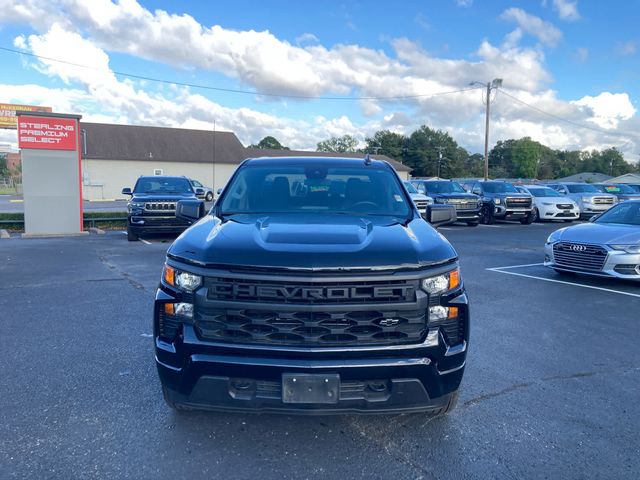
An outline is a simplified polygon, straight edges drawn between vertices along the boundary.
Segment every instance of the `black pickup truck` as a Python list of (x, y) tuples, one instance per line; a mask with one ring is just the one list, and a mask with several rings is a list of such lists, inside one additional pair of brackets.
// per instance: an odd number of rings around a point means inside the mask
[(137, 241), (140, 235), (147, 233), (180, 233), (193, 223), (184, 219), (177, 218), (175, 214), (177, 202), (186, 199), (194, 199), (198, 196), (204, 196), (206, 191), (194, 187), (189, 179), (185, 177), (163, 176), (141, 176), (136, 182), (133, 191), (129, 188), (123, 188), (122, 194), (131, 196), (127, 206), (128, 211), (127, 220), (127, 237), (129, 241)]
[(531, 195), (525, 193), (521, 193), (510, 183), (502, 181), (475, 181), (477, 182), (465, 183), (464, 188), (469, 192), (479, 196), (482, 202), (481, 218), (482, 224), (493, 224), (496, 219), (503, 220), (518, 220), (523, 224), (530, 224), (534, 221), (533, 204), (533, 199)]
[(453, 206), (456, 210), (458, 221), (465, 222), (470, 226), (476, 226), (480, 223), (482, 202), (478, 196), (474, 194), (466, 192), (461, 185), (454, 181), (448, 180), (428, 180), (416, 179), (411, 182), (419, 192), (432, 198), (436, 204), (447, 204)]
[[(422, 218), (392, 167), (387, 162), (360, 159), (289, 157), (247, 160), (240, 165), (210, 212), (204, 216), (200, 200), (178, 201), (177, 217), (196, 221), (169, 249), (154, 307), (155, 357), (165, 399), (171, 408), (289, 412), (310, 414), (426, 411), (436, 415), (453, 409), (464, 370), (469, 334), (469, 308), (455, 249)], [(433, 223), (446, 223), (456, 216), (452, 208), (429, 205), (426, 218)]]

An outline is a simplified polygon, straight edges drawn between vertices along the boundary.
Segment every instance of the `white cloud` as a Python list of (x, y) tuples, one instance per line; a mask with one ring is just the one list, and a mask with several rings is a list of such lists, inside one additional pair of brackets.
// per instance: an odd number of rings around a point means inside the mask
[(637, 50), (637, 44), (633, 41), (629, 41), (625, 42), (618, 42), (616, 46), (616, 51), (619, 55), (626, 56), (634, 55)]
[(557, 12), (559, 17), (564, 20), (572, 21), (579, 20), (581, 17), (578, 11), (577, 4), (577, 0), (553, 0), (553, 4), (554, 8)]
[(473, 4), (473, 0), (455, 0), (456, 4), (461, 7), (469, 7)]
[(580, 63), (585, 63), (588, 59), (589, 55), (589, 51), (587, 48), (583, 47), (579, 47), (576, 49), (575, 56), (576, 60)]
[(519, 8), (512, 7), (504, 11), (501, 16), (502, 20), (512, 21), (516, 23), (521, 31), (537, 38), (543, 45), (555, 46), (562, 39), (562, 32), (552, 24), (543, 20), (535, 15), (532, 15)]
[(306, 43), (318, 43), (319, 41), (318, 37), (316, 35), (306, 32), (308, 33), (304, 33), (296, 38), (296, 43), (299, 45)]
[(627, 120), (631, 118), (635, 115), (636, 111), (627, 94), (623, 93), (613, 94), (609, 92), (604, 92), (596, 96), (585, 96), (578, 100), (570, 103), (583, 107), (589, 110), (591, 115), (588, 120), (602, 128), (609, 129), (614, 129), (618, 127), (620, 120)]

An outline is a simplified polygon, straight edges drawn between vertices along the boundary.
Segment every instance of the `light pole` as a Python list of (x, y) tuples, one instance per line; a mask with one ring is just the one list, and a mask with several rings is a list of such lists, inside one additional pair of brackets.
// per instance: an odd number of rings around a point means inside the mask
[(502, 86), (502, 78), (494, 78), (491, 82), (487, 82), (486, 85), (484, 83), (475, 81), (471, 82), (470, 81), (470, 85), (480, 85), (484, 87), (486, 86), (486, 103), (485, 101), (486, 108), (485, 131), (484, 163), (484, 181), (488, 180), (488, 153), (489, 131), (490, 105), (490, 101), (491, 91), (498, 88)]

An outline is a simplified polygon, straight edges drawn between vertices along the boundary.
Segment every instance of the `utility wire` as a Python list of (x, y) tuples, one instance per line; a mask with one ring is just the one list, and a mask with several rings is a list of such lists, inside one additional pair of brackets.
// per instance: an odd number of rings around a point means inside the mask
[[(343, 96), (338, 97), (328, 96), (316, 96), (270, 93), (266, 93), (247, 90), (233, 89), (218, 87), (207, 85), (184, 82), (174, 81), (134, 74), (121, 71), (108, 70), (109, 73), (125, 77), (154, 82), (188, 87), (222, 92), (260, 96), (276, 97), (298, 99), (321, 100), (345, 100), (349, 101), (360, 100), (398, 100), (418, 98), (425, 98), (458, 93), (475, 90), (482, 88), (476, 86), (456, 90), (437, 92), (425, 94), (390, 96), (353, 96), (349, 97)], [(36, 58), (40, 60), (45, 60), (91, 70), (105, 72), (105, 70), (85, 65), (23, 51), (0, 46), (0, 50), (21, 55), (25, 55)]]

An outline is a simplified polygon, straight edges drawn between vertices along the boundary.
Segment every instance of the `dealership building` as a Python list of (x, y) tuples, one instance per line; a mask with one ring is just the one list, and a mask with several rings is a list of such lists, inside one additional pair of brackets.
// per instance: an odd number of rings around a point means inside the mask
[[(215, 190), (224, 187), (238, 165), (247, 158), (282, 156), (328, 156), (360, 158), (363, 154), (353, 154), (245, 148), (233, 132), (226, 132), (173, 128), (107, 124), (81, 122), (82, 193), (85, 199), (94, 200), (123, 198), (121, 191), (123, 187), (133, 187), (138, 177), (145, 175), (183, 175), (195, 179)], [(383, 155), (371, 155), (376, 159), (385, 160), (391, 164), (402, 179), (407, 179), (412, 169)]]

